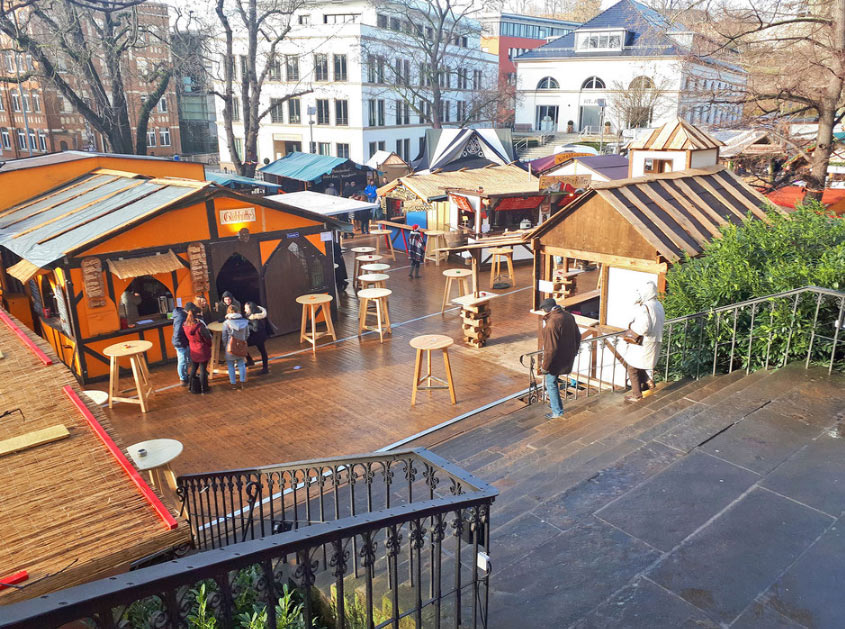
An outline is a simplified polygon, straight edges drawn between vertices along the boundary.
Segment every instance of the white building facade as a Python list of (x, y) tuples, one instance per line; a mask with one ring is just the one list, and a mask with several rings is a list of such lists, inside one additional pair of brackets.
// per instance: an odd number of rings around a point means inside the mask
[[(266, 80), (262, 88), (260, 111), (270, 108), (270, 113), (262, 119), (258, 140), (258, 162), (273, 161), (295, 150), (348, 158), (363, 164), (378, 150), (394, 151), (407, 162), (419, 155), (426, 129), (431, 127), (395, 90), (392, 84), (398, 74), (419, 82), (420, 66), (410, 46), (398, 52), (395, 42), (411, 24), (380, 11), (375, 4), (366, 0), (341, 1), (310, 4), (294, 14), (290, 33), (278, 47)], [(444, 81), (443, 126), (455, 126), (462, 117), (476, 87), (481, 90), (483, 83), (496, 84), (497, 57), (480, 51), (480, 24), (476, 36), (460, 38), (448, 47), (462, 61), (451, 66)], [(231, 166), (231, 158), (223, 124), (223, 101), (217, 98), (221, 166)], [(244, 138), (243, 127), (235, 122), (236, 147)], [(242, 54), (247, 45), (235, 39), (235, 54)], [(308, 90), (314, 91), (283, 102), (287, 95)], [(390, 39), (393, 44), (380, 53), (380, 42)], [(236, 80), (243, 74), (236, 63)]]
[(516, 58), (518, 94), (515, 123), (517, 129), (552, 132), (599, 133), (602, 125), (613, 134), (631, 128), (658, 126), (676, 117), (701, 125), (725, 126), (741, 120), (742, 108), (736, 102), (745, 89), (746, 75), (740, 67), (718, 60), (691, 56), (690, 50), (697, 36), (665, 21), (654, 11), (632, 0), (622, 0), (572, 32), (546, 45)]

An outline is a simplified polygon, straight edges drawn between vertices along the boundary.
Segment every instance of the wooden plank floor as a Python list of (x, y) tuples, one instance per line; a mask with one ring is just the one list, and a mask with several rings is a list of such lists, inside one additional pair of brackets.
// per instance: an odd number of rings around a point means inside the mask
[[(457, 309), (440, 314), (444, 282), (442, 270), (462, 265), (455, 259), (438, 267), (431, 263), (424, 265), (421, 279), (409, 280), (406, 254), (398, 252), (387, 286), (394, 291), (389, 302), (394, 331), (381, 345), (375, 333), (357, 337), (357, 299), (351, 289), (340, 299), (340, 316), (336, 326), (339, 341), (319, 347), (315, 357), (295, 333), (273, 339), (267, 344), (271, 357), (271, 374), (258, 377), (257, 367), (250, 369), (245, 391), (231, 391), (225, 373), (213, 379), (211, 395), (191, 395), (179, 386), (174, 364), (153, 369), (152, 378), (158, 393), (151, 399), (152, 411), (143, 415), (135, 405), (117, 404), (107, 415), (126, 444), (153, 438), (175, 438), (185, 445), (183, 453), (172, 465), (177, 474), (237, 468), (372, 451), (523, 389), (527, 386), (527, 376), (518, 363), (518, 355), (536, 348), (536, 318), (529, 314), (531, 265), (516, 266), (517, 286), (498, 291), (502, 296), (492, 302), (493, 334), (489, 345), (481, 350), (463, 346)], [(458, 404), (450, 405), (447, 391), (421, 392), (414, 408), (409, 405), (415, 354), (408, 341), (416, 335), (433, 333), (447, 334), (457, 341), (450, 351)], [(485, 412), (489, 418), (508, 413), (521, 405), (513, 401)], [(356, 237), (343, 243), (347, 248), (366, 244), (371, 238)], [(442, 359), (433, 358), (434, 373), (442, 375)], [(351, 253), (346, 254), (347, 267), (351, 270)], [(487, 271), (481, 279), (490, 281)]]

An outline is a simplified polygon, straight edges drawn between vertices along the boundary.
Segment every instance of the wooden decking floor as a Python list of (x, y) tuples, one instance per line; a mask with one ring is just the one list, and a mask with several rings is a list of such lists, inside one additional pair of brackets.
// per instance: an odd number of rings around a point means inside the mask
[[(516, 286), (498, 291), (501, 296), (492, 303), (493, 335), (487, 348), (469, 348), (461, 342), (460, 320), (455, 309), (440, 315), (444, 281), (442, 271), (462, 264), (454, 259), (437, 267), (431, 262), (424, 266), (421, 279), (409, 280), (407, 257), (399, 251), (388, 282), (393, 333), (381, 344), (376, 332), (357, 337), (357, 300), (351, 287), (341, 299), (336, 343), (325, 340), (313, 356), (308, 345), (299, 343), (298, 332), (269, 340), (268, 348), (271, 358), (270, 375), (258, 376), (258, 367), (250, 368), (245, 391), (232, 391), (225, 373), (215, 376), (210, 395), (191, 395), (179, 386), (174, 364), (153, 369), (152, 378), (157, 391), (151, 400), (153, 410), (143, 415), (135, 405), (118, 404), (106, 413), (124, 442), (131, 443), (153, 438), (174, 438), (184, 443), (184, 452), (172, 465), (177, 474), (247, 467), (372, 451), (523, 389), (528, 378), (518, 362), (518, 355), (536, 348), (536, 318), (529, 314), (531, 265), (516, 266)], [(413, 409), (410, 400), (415, 354), (408, 341), (416, 335), (433, 333), (447, 334), (457, 342), (450, 352), (458, 403), (451, 406), (447, 391), (421, 392)], [(485, 411), (489, 419), (520, 407), (516, 401)], [(358, 236), (343, 245), (349, 247), (366, 244), (370, 239)], [(443, 372), (439, 356), (433, 362), (435, 374)], [(351, 254), (346, 253), (347, 268), (352, 269)], [(490, 281), (488, 272), (482, 273), (483, 282)]]

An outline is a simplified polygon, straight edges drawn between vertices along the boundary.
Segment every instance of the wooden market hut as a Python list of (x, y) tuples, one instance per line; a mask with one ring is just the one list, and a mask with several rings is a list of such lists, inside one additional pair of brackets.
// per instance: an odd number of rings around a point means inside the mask
[(533, 308), (553, 291), (549, 289), (556, 268), (568, 271), (573, 260), (589, 261), (599, 267), (599, 288), (567, 298), (565, 305), (573, 306), (581, 302), (594, 301), (596, 305), (585, 310), (597, 313), (598, 323), (624, 328), (629, 324), (633, 289), (652, 279), (664, 291), (668, 265), (680, 262), (685, 255), (697, 256), (707, 242), (720, 236), (719, 227), (728, 224), (740, 224), (747, 214), (762, 221), (768, 219), (761, 208), (767, 200), (721, 165), (594, 184), (590, 189), (544, 223), (525, 236), (534, 251), (534, 269)]
[[(174, 359), (168, 313), (175, 303), (185, 303), (201, 292), (214, 304), (224, 290), (230, 290), (241, 303), (251, 300), (266, 305), (278, 333), (299, 329), (300, 309), (294, 298), (305, 293), (334, 293), (332, 232), (344, 228), (337, 220), (260, 197), (244, 195), (208, 182), (168, 177), (152, 177), (133, 172), (96, 168), (0, 212), (0, 281), (5, 295), (25, 296), (24, 321), (48, 340), (62, 359), (83, 382), (107, 376), (108, 362), (101, 350), (114, 343), (139, 338), (154, 343), (146, 356), (152, 364)], [(140, 303), (125, 297), (137, 293)], [(37, 167), (29, 175), (39, 178)], [(0, 187), (5, 183), (0, 170)]]
[(259, 171), (265, 180), (279, 185), (283, 192), (293, 192), (307, 190), (323, 193), (331, 184), (340, 196), (349, 196), (350, 193), (363, 190), (367, 184), (367, 174), (373, 172), (371, 168), (357, 163), (347, 158), (297, 152), (291, 152), (283, 157), (260, 168)]
[(406, 176), (412, 172), (410, 165), (403, 160), (397, 153), (384, 150), (377, 150), (364, 164), (377, 173), (376, 185), (382, 185), (394, 180), (399, 177)]

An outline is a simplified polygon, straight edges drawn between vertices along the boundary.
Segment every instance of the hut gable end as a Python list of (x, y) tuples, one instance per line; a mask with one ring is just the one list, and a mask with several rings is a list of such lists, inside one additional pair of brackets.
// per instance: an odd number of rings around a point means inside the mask
[(542, 236), (542, 244), (548, 246), (652, 261), (656, 260), (656, 250), (638, 232), (632, 224), (609, 203), (599, 195), (593, 195), (566, 215)]

